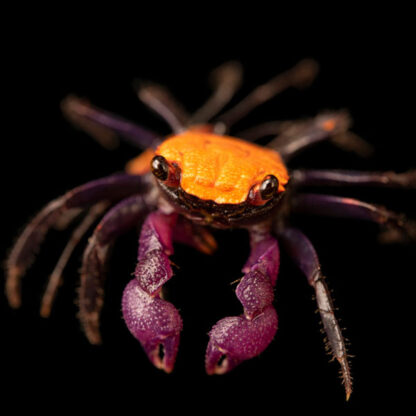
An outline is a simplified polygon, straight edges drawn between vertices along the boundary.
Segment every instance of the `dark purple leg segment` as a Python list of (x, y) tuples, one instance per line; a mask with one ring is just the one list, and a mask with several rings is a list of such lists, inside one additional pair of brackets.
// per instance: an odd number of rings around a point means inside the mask
[(291, 178), (295, 186), (361, 186), (395, 188), (416, 189), (416, 170), (411, 170), (402, 173), (388, 172), (366, 172), (342, 170), (293, 170)]
[(148, 196), (136, 195), (122, 201), (112, 208), (104, 217), (97, 226), (85, 249), (83, 259), (81, 271), (81, 284), (79, 292), (79, 297), (80, 319), (85, 333), (89, 341), (93, 344), (101, 344), (101, 337), (99, 329), (99, 318), (103, 303), (104, 292), (103, 289), (107, 261), (109, 256), (109, 251), (116, 238), (128, 230), (138, 226), (149, 211), (154, 208), (155, 201), (152, 201)]
[(93, 224), (108, 208), (108, 203), (103, 202), (97, 204), (90, 209), (82, 221), (73, 232), (54, 269), (49, 278), (48, 284), (42, 299), (40, 313), (41, 316), (46, 318), (50, 316), (53, 303), (59, 287), (62, 283), (62, 273), (71, 256), (73, 251), (79, 242)]
[(333, 136), (346, 132), (350, 126), (351, 123), (349, 115), (344, 111), (339, 111), (320, 114), (313, 119), (302, 121), (288, 122), (281, 125), (281, 133), (267, 145), (279, 152), (283, 159), (287, 162), (297, 154), (311, 146), (329, 139)]
[(190, 117), (183, 107), (174, 99), (166, 88), (157, 84), (147, 82), (138, 89), (138, 98), (153, 110), (167, 122), (175, 133), (177, 133), (185, 129), (189, 122)]
[(173, 238), (172, 233), (177, 221), (177, 214), (164, 214), (160, 212), (154, 212), (148, 216), (142, 228), (139, 243), (138, 262), (135, 272), (135, 278), (129, 282), (124, 291), (122, 303), (123, 315), (127, 326), (131, 333), (141, 344), (151, 362), (157, 367), (171, 373), (173, 369), (179, 345), (179, 337), (182, 326), (182, 321), (178, 311), (172, 304), (161, 298), (161, 287), (171, 278), (173, 273), (170, 264), (169, 257), (173, 252), (172, 242)]
[(268, 232), (252, 230), (250, 235), (251, 239), (251, 254), (243, 270), (245, 274), (236, 289), (236, 294), (243, 306), (244, 312), (241, 316), (227, 317), (219, 321), (212, 329), (209, 334), (210, 338), (206, 353), (206, 370), (208, 374), (222, 374), (229, 371), (245, 360), (255, 357), (265, 350), (273, 339), (276, 332), (278, 323), (276, 311), (272, 305), (274, 297), (274, 287), (277, 277), (280, 259), (277, 241)]
[(279, 240), (287, 252), (295, 263), (306, 276), (309, 284), (314, 288), (319, 311), (327, 338), (329, 347), (332, 353), (333, 357), (337, 359), (341, 367), (342, 377), (346, 393), (347, 401), (352, 391), (352, 381), (345, 344), (340, 327), (335, 316), (333, 303), (327, 286), (321, 271), (321, 268), (317, 254), (311, 242), (301, 231), (291, 228), (287, 228), (279, 232)]
[(290, 87), (302, 88), (309, 85), (314, 79), (318, 71), (318, 65), (314, 60), (306, 59), (301, 61), (292, 68), (276, 76), (267, 82), (256, 88), (240, 102), (237, 105), (218, 117), (218, 121), (223, 123), (228, 128), (237, 122), (242, 119), (254, 109)]
[(402, 215), (389, 211), (382, 207), (371, 204), (355, 199), (329, 195), (313, 194), (301, 194), (295, 196), (293, 200), (293, 211), (313, 215), (358, 219), (376, 222), (392, 232), (385, 238), (396, 239), (401, 239), (405, 237), (412, 239), (416, 239), (416, 223), (407, 219)]
[(242, 81), (242, 66), (237, 62), (231, 61), (225, 63), (213, 71), (210, 75), (210, 79), (214, 91), (210, 98), (206, 101), (204, 105), (193, 114), (189, 122), (193, 124), (207, 123), (210, 119), (220, 112), (220, 111), (231, 99), (240, 86)]
[(34, 259), (35, 255), (44, 239), (49, 229), (59, 222), (60, 218), (64, 217), (71, 210), (75, 210), (88, 207), (102, 201), (116, 201), (132, 194), (143, 192), (149, 189), (150, 183), (147, 177), (134, 175), (118, 174), (93, 181), (78, 187), (68, 192), (61, 197), (51, 202), (38, 213), (35, 217), (27, 226), (16, 242), (7, 261), (7, 267), (8, 273), (6, 283), (6, 292), (9, 302), (12, 307), (19, 307), (21, 302), (20, 287), (20, 282), (22, 277)]
[[(321, 114), (310, 120), (286, 121), (274, 121), (261, 124), (240, 132), (235, 136), (251, 141), (255, 141), (261, 138), (272, 136), (276, 138), (267, 145), (286, 155), (284, 160), (288, 160), (294, 155), (307, 148), (324, 140), (328, 140), (333, 144), (346, 151), (353, 152), (359, 156), (364, 157), (369, 157), (374, 151), (373, 146), (352, 132), (347, 130), (348, 126), (348, 118), (345, 112)], [(332, 114), (334, 123), (327, 117)], [(326, 121), (327, 123), (321, 124)]]
[(155, 133), (109, 112), (100, 109), (89, 104), (88, 101), (72, 96), (70, 96), (63, 100), (61, 107), (64, 114), (74, 125), (84, 130), (105, 147), (112, 148), (117, 145), (117, 140), (116, 136), (123, 138), (129, 143), (141, 149), (154, 148), (160, 143), (160, 137)]

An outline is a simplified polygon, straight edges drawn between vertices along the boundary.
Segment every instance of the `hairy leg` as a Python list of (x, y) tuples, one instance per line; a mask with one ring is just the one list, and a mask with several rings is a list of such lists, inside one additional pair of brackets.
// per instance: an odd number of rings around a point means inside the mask
[(165, 87), (154, 83), (147, 82), (139, 86), (137, 94), (141, 101), (143, 102), (160, 116), (164, 120), (167, 122), (175, 133), (179, 133), (185, 129), (189, 122), (190, 117), (183, 107), (176, 100)]
[(322, 113), (311, 119), (300, 121), (289, 122), (282, 124), (281, 131), (279, 135), (267, 145), (279, 152), (282, 157), (286, 162), (302, 151), (316, 144), (329, 139), (334, 136), (347, 132), (351, 122), (348, 113), (343, 111)]
[(80, 208), (84, 209), (101, 201), (116, 201), (133, 194), (148, 191), (150, 185), (148, 177), (134, 175), (118, 174), (96, 180), (75, 188), (64, 195), (46, 205), (25, 228), (13, 247), (7, 260), (6, 292), (10, 305), (16, 308), (20, 306), (21, 300), (20, 285), (21, 279), (33, 261), (48, 231), (64, 217), (74, 218), (69, 213), (73, 210), (77, 212)]
[(61, 106), (62, 111), (69, 121), (79, 128), (85, 131), (106, 148), (114, 148), (118, 143), (118, 137), (121, 137), (129, 143), (141, 149), (154, 148), (160, 143), (159, 135), (149, 130), (111, 113), (100, 109), (90, 104), (87, 100), (72, 96), (68, 96), (62, 101)]
[(388, 210), (383, 207), (371, 204), (355, 199), (329, 195), (325, 195), (309, 193), (299, 193), (293, 199), (292, 211), (305, 214), (357, 219), (371, 221), (375, 222), (385, 227), (389, 232), (383, 236), (387, 240), (399, 240), (405, 237), (412, 239), (416, 239), (416, 223), (405, 218), (405, 216)]
[[(267, 145), (283, 153), (292, 153), (296, 154), (302, 150), (321, 141), (328, 140), (333, 144), (343, 150), (355, 153), (361, 157), (369, 157), (374, 151), (373, 146), (360, 137), (347, 129), (349, 125), (346, 121), (348, 116), (345, 112), (318, 114), (314, 119), (308, 120), (282, 121), (272, 121), (261, 124), (237, 133), (236, 136), (249, 141), (255, 141), (267, 137), (276, 137)], [(333, 126), (328, 122), (331, 115), (334, 122)], [(326, 128), (322, 128), (322, 122), (327, 121)], [(293, 156), (288, 154), (286, 157), (288, 159)], [(321, 123), (321, 129), (319, 129), (319, 123)]]
[(324, 279), (317, 254), (310, 240), (299, 230), (292, 228), (286, 228), (278, 233), (279, 240), (296, 265), (297, 265), (307, 278), (308, 282), (314, 289), (319, 311), (327, 338), (329, 347), (333, 356), (339, 363), (341, 367), (342, 377), (347, 399), (348, 400), (352, 391), (352, 380), (345, 343), (342, 334), (341, 330), (334, 313), (334, 308), (330, 293)]
[(412, 170), (402, 173), (390, 172), (366, 172), (343, 170), (299, 170), (292, 171), (291, 178), (295, 186), (362, 186), (416, 189), (416, 170)]
[(219, 321), (212, 329), (209, 334), (210, 338), (206, 353), (206, 370), (208, 374), (222, 374), (229, 371), (245, 360), (255, 357), (265, 350), (275, 335), (277, 328), (277, 314), (272, 304), (274, 297), (274, 287), (276, 282), (279, 265), (279, 250), (277, 242), (267, 231), (254, 230), (250, 231), (251, 245), (251, 254), (243, 269), (244, 275), (237, 287), (236, 294), (244, 309), (244, 313), (239, 316), (227, 317)]
[(287, 89), (291, 87), (296, 87), (301, 88), (310, 84), (316, 76), (318, 71), (318, 65), (314, 60), (301, 60), (297, 65), (283, 73), (278, 75), (267, 82), (259, 86), (234, 107), (229, 110), (216, 119), (225, 125), (227, 129), (243, 118), (255, 108)]
[(221, 110), (231, 99), (240, 86), (242, 81), (242, 70), (241, 66), (238, 62), (230, 61), (215, 69), (210, 75), (210, 80), (213, 87), (213, 92), (211, 96), (202, 107), (197, 110), (192, 116), (190, 120), (190, 124), (197, 124), (206, 123), (213, 117), (221, 111)]
[(93, 344), (97, 344), (101, 343), (101, 337), (99, 329), (99, 318), (103, 303), (103, 299), (104, 293), (103, 289), (106, 267), (110, 252), (110, 249), (117, 237), (132, 228), (139, 226), (145, 216), (154, 206), (155, 202), (142, 195), (135, 195), (120, 202), (111, 209), (104, 217), (97, 226), (84, 252), (81, 271), (81, 283), (79, 293), (79, 297), (80, 319), (86, 335), (89, 341)]
[(62, 283), (62, 274), (75, 248), (92, 225), (105, 211), (108, 207), (108, 203), (103, 202), (95, 205), (89, 210), (82, 221), (73, 232), (58, 261), (49, 278), (47, 286), (42, 299), (40, 313), (41, 316), (46, 318), (50, 316), (53, 303), (59, 287)]

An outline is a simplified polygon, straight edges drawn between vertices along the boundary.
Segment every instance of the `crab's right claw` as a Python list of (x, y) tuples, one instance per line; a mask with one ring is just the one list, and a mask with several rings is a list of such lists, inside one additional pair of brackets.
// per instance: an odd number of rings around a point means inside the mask
[(123, 314), (127, 327), (132, 334), (141, 344), (151, 362), (158, 368), (163, 370), (169, 374), (173, 369), (179, 345), (180, 332), (182, 328), (182, 320), (176, 308), (170, 303), (162, 299), (158, 295), (151, 296), (141, 288), (137, 279), (133, 279), (128, 284), (123, 292), (122, 307)]
[(277, 330), (277, 315), (275, 310), (271, 305), (264, 309), (262, 313), (252, 319), (247, 319), (244, 315), (224, 318), (215, 325), (210, 332), (210, 340), (207, 347), (205, 365), (207, 374), (224, 374), (236, 367), (237, 365), (246, 360), (257, 356), (266, 349), (274, 337)]

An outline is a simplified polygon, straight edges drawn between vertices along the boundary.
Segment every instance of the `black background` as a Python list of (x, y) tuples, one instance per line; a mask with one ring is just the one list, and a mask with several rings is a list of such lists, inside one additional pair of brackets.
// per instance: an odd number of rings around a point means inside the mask
[[(85, 399), (82, 407), (115, 404), (119, 410), (126, 403), (142, 414), (143, 403), (151, 403), (154, 410), (173, 409), (255, 410), (260, 413), (270, 405), (276, 412), (284, 406), (349, 410), (403, 404), (411, 392), (404, 377), (413, 373), (412, 353), (414, 349), (409, 338), (412, 327), (406, 320), (412, 310), (410, 283), (415, 276), (414, 263), (415, 245), (382, 245), (377, 242), (378, 226), (361, 222), (302, 218), (297, 221), (316, 246), (346, 334), (349, 340), (355, 391), (347, 404), (336, 366), (325, 353), (311, 290), (303, 277), (284, 257), (276, 290), (279, 329), (275, 340), (264, 353), (225, 376), (205, 376), (204, 357), (209, 328), (221, 317), (241, 313), (230, 283), (240, 277), (240, 269), (248, 252), (248, 238), (243, 231), (218, 232), (219, 251), (211, 258), (179, 246), (172, 260), (181, 267), (167, 287), (169, 298), (179, 308), (185, 323), (175, 371), (167, 376), (151, 366), (137, 341), (126, 331), (119, 307), (122, 291), (135, 267), (136, 236), (133, 232), (120, 239), (113, 252), (106, 289), (106, 302), (102, 317), (103, 347), (89, 346), (77, 322), (76, 291), (83, 242), (65, 271), (65, 284), (61, 287), (53, 314), (47, 321), (37, 315), (42, 290), (69, 233), (51, 232), (38, 259), (24, 280), (23, 307), (17, 311), (10, 310), (3, 295), (1, 299), (1, 373), (8, 387), (3, 392), (18, 408), (28, 400), (32, 406), (47, 408), (52, 396), (66, 406)], [(311, 116), (324, 109), (348, 108), (355, 120), (354, 131), (376, 146), (375, 156), (364, 160), (325, 143), (295, 159), (292, 166), (401, 171), (415, 167), (413, 127), (404, 98), (414, 96), (413, 70), (410, 64), (410, 40), (405, 30), (392, 30), (388, 24), (356, 26), (355, 20), (325, 28), (321, 35), (299, 23), (279, 32), (274, 25), (258, 21), (255, 27), (237, 19), (217, 25), (215, 21), (165, 25), (152, 15), (146, 29), (122, 34), (109, 22), (99, 30), (79, 34), (77, 22), (44, 26), (44, 19), (15, 31), (14, 43), (7, 46), (5, 89), (8, 93), (3, 135), (2, 226), (1, 253), (4, 258), (22, 225), (45, 203), (75, 186), (121, 169), (137, 151), (124, 143), (114, 152), (106, 151), (83, 133), (72, 128), (60, 115), (59, 102), (70, 92), (86, 97), (96, 104), (166, 134), (169, 128), (138, 101), (131, 84), (136, 79), (149, 79), (167, 85), (189, 110), (196, 109), (208, 95), (207, 75), (211, 69), (231, 58), (243, 62), (246, 82), (233, 102), (238, 102), (250, 89), (307, 56), (319, 60), (322, 70), (312, 88), (302, 91), (290, 90), (254, 112), (237, 127), (244, 128), (264, 121)], [(416, 206), (414, 192), (346, 189), (338, 192), (382, 204), (415, 218)]]

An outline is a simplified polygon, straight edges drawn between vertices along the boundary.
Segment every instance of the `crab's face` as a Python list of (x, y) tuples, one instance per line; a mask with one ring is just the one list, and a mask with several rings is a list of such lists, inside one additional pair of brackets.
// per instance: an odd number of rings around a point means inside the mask
[(219, 227), (238, 225), (255, 221), (267, 216), (277, 205), (284, 193), (289, 178), (287, 170), (277, 152), (233, 137), (221, 136), (197, 130), (189, 130), (183, 133), (167, 138), (157, 149), (151, 165), (152, 171), (158, 181), (163, 194), (179, 210), (194, 221)]

